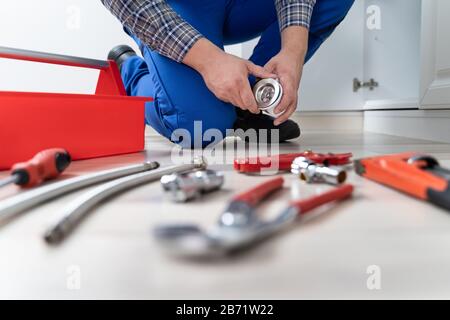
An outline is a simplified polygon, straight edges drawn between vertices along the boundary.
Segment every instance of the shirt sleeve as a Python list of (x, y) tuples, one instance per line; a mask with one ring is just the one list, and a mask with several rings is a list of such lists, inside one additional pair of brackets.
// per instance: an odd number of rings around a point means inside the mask
[(145, 44), (157, 52), (178, 62), (182, 61), (187, 53), (198, 40), (203, 37), (197, 30), (184, 20), (163, 0), (101, 0), (105, 7), (128, 29)]
[(309, 29), (312, 15), (316, 0), (275, 0), (279, 21), (281, 31), (291, 26), (301, 26), (305, 27)]

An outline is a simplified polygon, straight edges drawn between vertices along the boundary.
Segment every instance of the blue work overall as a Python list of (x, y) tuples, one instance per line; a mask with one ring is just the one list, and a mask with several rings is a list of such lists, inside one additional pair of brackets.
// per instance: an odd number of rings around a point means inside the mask
[[(194, 138), (194, 121), (201, 121), (203, 132), (212, 128), (220, 130), (225, 137), (227, 129), (232, 129), (236, 118), (235, 107), (218, 99), (207, 87), (200, 74), (193, 69), (163, 56), (147, 47), (138, 39), (131, 35), (141, 49), (143, 58), (137, 56), (130, 58), (123, 64), (121, 73), (128, 94), (132, 96), (151, 96), (155, 100), (146, 104), (146, 123), (168, 139), (178, 143), (178, 137), (171, 135), (177, 129), (186, 129)], [(227, 45), (240, 43), (261, 36), (260, 40), (255, 48), (250, 60), (257, 65), (263, 66), (281, 50), (281, 38), (274, 0), (170, 0), (166, 2), (183, 18), (214, 44), (221, 48)], [(309, 46), (306, 58), (306, 63), (345, 17), (355, 0), (317, 0), (310, 23)], [(210, 141), (204, 141), (203, 146), (209, 145)]]

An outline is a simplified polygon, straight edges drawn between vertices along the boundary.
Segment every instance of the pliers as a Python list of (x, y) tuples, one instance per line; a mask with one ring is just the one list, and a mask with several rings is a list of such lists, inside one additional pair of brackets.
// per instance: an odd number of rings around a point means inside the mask
[(246, 248), (279, 232), (303, 217), (312, 210), (324, 204), (348, 198), (353, 194), (353, 185), (343, 185), (317, 196), (307, 199), (292, 201), (284, 211), (271, 221), (262, 221), (257, 214), (257, 206), (269, 195), (283, 188), (284, 180), (281, 176), (259, 185), (234, 197), (215, 226), (207, 230), (203, 230), (195, 225), (169, 225), (156, 228), (155, 235), (160, 244), (171, 253), (185, 257), (204, 258), (218, 257)]
[(312, 151), (308, 151), (300, 153), (282, 154), (278, 155), (263, 157), (243, 158), (239, 158), (234, 161), (234, 169), (240, 173), (255, 174), (262, 174), (264, 171), (269, 172), (273, 171), (277, 173), (284, 171), (290, 171), (292, 162), (297, 158), (304, 157), (312, 161), (317, 164), (322, 164), (326, 166), (343, 166), (351, 163), (352, 153), (346, 153), (338, 154), (330, 153), (326, 154), (316, 153)]

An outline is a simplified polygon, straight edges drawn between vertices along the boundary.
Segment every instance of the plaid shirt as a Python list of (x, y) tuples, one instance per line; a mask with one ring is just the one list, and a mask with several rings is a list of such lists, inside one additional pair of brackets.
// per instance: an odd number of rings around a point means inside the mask
[[(184, 20), (167, 4), (165, 0), (101, 0), (104, 5), (118, 18), (121, 23), (153, 50), (178, 62), (182, 61), (187, 53), (198, 40), (203, 37), (197, 30)], [(274, 0), (276, 5), (281, 31), (290, 26), (303, 26), (308, 28), (313, 10), (316, 0)]]

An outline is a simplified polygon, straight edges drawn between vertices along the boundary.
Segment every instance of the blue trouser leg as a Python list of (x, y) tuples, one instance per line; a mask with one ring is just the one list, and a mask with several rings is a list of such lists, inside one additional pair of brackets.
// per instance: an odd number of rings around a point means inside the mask
[[(250, 60), (256, 64), (263, 66), (281, 50), (281, 36), (279, 30), (279, 24), (273, 0), (235, 0), (235, 4), (229, 11), (224, 30), (225, 36), (225, 44), (230, 44), (237, 43), (251, 39), (261, 35), (260, 40), (255, 48)], [(309, 38), (308, 50), (305, 62), (309, 60), (345, 17), (353, 4), (355, 0), (317, 0), (311, 20)]]
[[(222, 102), (211, 93), (200, 76), (195, 70), (166, 58), (151, 50), (134, 37), (142, 52), (144, 59), (136, 57), (127, 60), (122, 67), (122, 75), (128, 94), (154, 97), (154, 102), (146, 104), (146, 121), (161, 134), (171, 140), (180, 143), (177, 129), (186, 129), (192, 136), (190, 143), (181, 142), (184, 147), (194, 147), (195, 121), (201, 121), (202, 130), (196, 133), (202, 135), (207, 129), (217, 129), (225, 136), (226, 130), (232, 128), (236, 117), (235, 109), (232, 105)], [(273, 0), (171, 0), (167, 1), (178, 13), (211, 41), (221, 48), (225, 44), (238, 43), (261, 35), (261, 39), (255, 49), (251, 59), (256, 64), (263, 65), (279, 52), (281, 44), (276, 12)], [(308, 61), (344, 17), (353, 3), (353, 0), (318, 0), (311, 20), (309, 48), (307, 57)], [(212, 142), (200, 140), (202, 147)]]
[[(155, 101), (146, 105), (146, 122), (167, 138), (180, 143), (177, 129), (183, 129), (188, 131), (192, 137), (190, 143), (184, 140), (181, 144), (185, 147), (203, 147), (213, 142), (200, 140), (200, 145), (194, 145), (195, 121), (201, 121), (202, 130), (197, 130), (197, 136), (202, 134), (209, 129), (218, 129), (225, 138), (227, 128), (231, 129), (236, 119), (235, 107), (218, 99), (214, 95), (206, 86), (200, 74), (188, 66), (175, 62), (152, 51), (141, 43), (139, 39), (133, 37), (141, 49), (144, 60), (137, 57), (127, 60), (122, 67), (122, 75), (127, 91), (133, 95), (138, 94), (153, 97)], [(190, 23), (206, 37), (218, 46), (223, 48), (223, 22), (225, 15), (225, 0), (192, 0), (188, 2), (181, 0), (167, 1), (182, 17)], [(145, 64), (148, 69), (148, 74), (140, 72), (138, 76), (134, 76), (135, 70), (141, 69)], [(136, 81), (139, 76), (140, 80)]]

